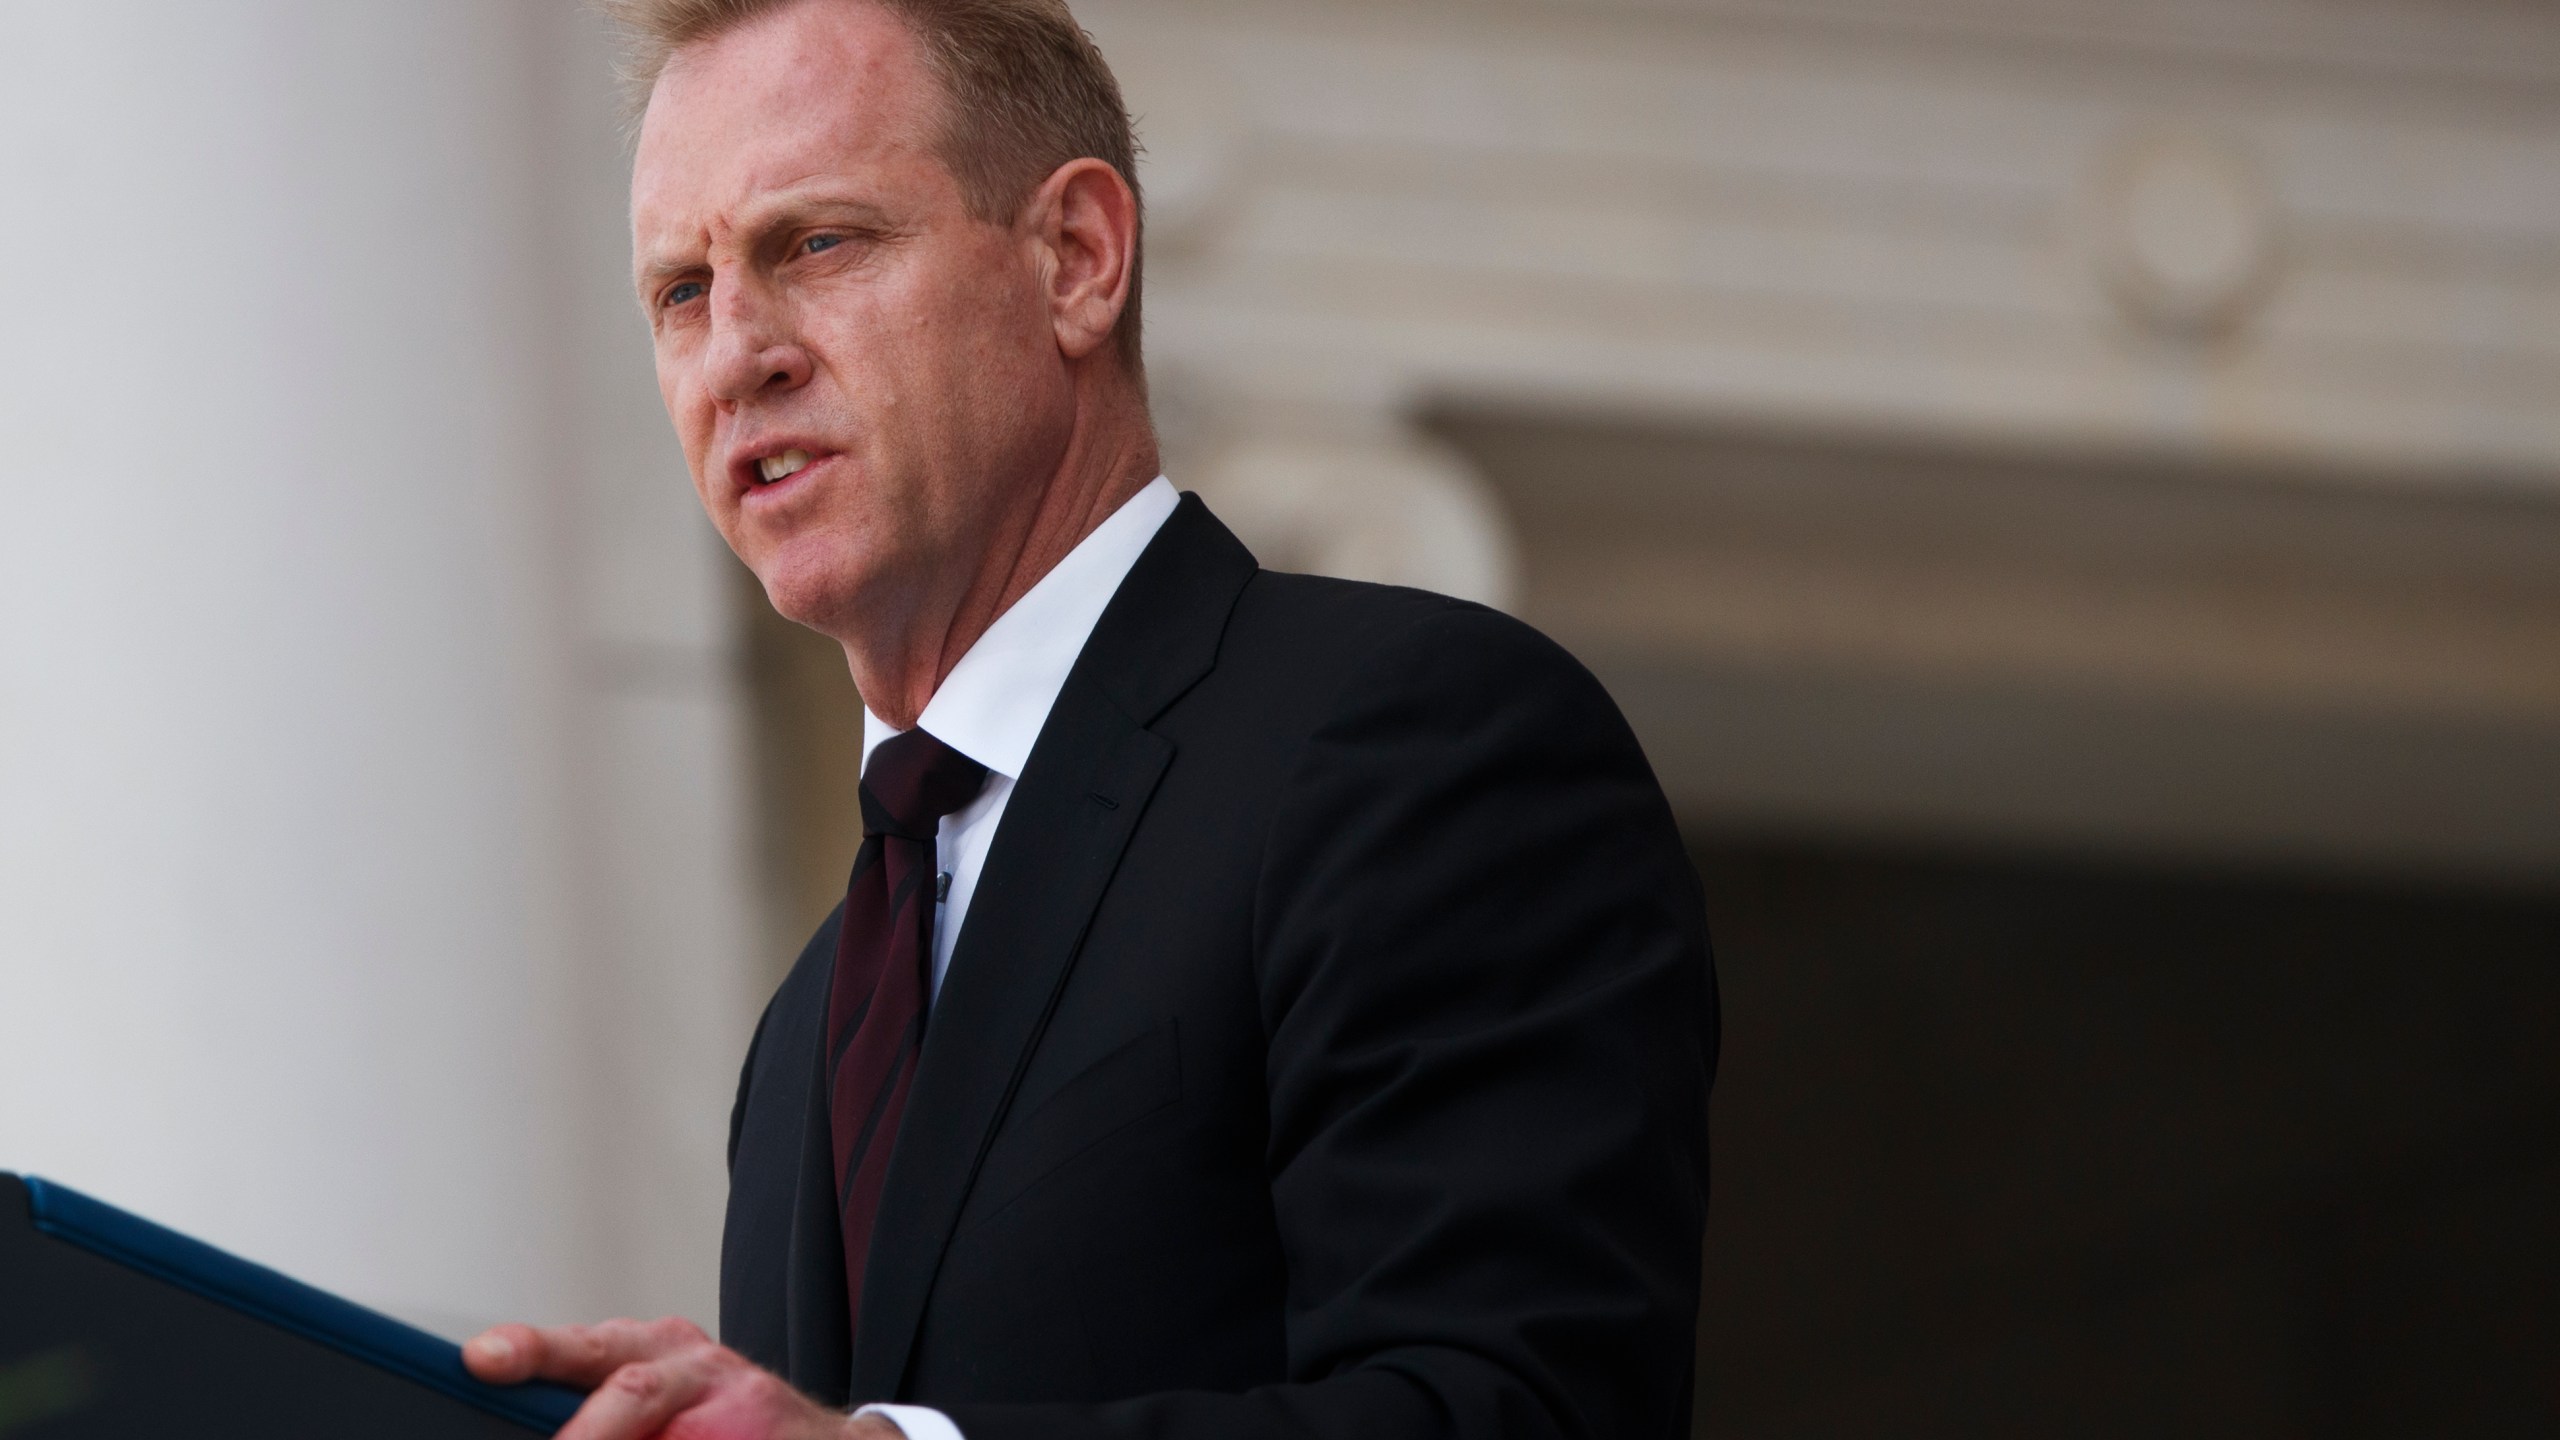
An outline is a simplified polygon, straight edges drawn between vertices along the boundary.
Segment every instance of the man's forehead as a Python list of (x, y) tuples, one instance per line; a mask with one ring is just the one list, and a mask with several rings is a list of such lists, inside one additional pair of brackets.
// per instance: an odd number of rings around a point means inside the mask
[(804, 190), (830, 174), (853, 180), (878, 166), (913, 159), (925, 150), (936, 92), (922, 66), (920, 50), (902, 24), (869, 4), (816, 3), (793, 6), (678, 53), (659, 80), (645, 115), (633, 175), (633, 220), (639, 234), (699, 228), (784, 190)]

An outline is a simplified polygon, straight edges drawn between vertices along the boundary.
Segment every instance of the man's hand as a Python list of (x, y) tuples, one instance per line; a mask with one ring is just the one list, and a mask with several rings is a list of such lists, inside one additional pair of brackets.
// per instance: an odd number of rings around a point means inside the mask
[(671, 1318), (652, 1322), (617, 1320), (598, 1325), (545, 1328), (504, 1324), (474, 1338), (463, 1347), (467, 1367), (481, 1380), (502, 1385), (543, 1378), (594, 1391), (559, 1440), (903, 1440), (897, 1427), (876, 1416), (857, 1419), (826, 1409), (737, 1354), (719, 1346), (688, 1320)]

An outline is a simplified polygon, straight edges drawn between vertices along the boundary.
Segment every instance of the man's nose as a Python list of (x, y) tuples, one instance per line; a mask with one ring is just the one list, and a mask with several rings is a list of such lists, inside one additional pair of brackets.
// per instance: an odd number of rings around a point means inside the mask
[(734, 404), (760, 396), (796, 388), (808, 382), (812, 367), (808, 352), (760, 307), (744, 304), (714, 306), (712, 343), (709, 348), (707, 384), (718, 401)]

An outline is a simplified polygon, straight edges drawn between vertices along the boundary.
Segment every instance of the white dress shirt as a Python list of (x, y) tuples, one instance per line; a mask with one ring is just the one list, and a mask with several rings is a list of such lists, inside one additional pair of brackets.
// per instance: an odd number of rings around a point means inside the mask
[[(950, 879), (934, 919), (931, 994), (937, 999), (978, 879), (1012, 792), (1068, 675), (1100, 617), (1147, 545), (1176, 508), (1180, 497), (1169, 480), (1161, 475), (1116, 510), (988, 628), (942, 682), (918, 718), (918, 727), (989, 769), (988, 783), (972, 803), (942, 820), (937, 837), (937, 864)], [(900, 1405), (866, 1405), (855, 1413), (880, 1413), (914, 1440), (964, 1440), (956, 1425), (937, 1409)], [(862, 743), (864, 766), (878, 745), (900, 732), (865, 709)]]

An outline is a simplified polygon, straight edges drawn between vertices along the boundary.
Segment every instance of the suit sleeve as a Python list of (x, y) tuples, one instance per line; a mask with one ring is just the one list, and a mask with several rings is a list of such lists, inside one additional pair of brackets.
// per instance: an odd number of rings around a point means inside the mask
[(1241, 1395), (1169, 1393), (1104, 1405), (953, 1405), (949, 1412), (969, 1440), (1318, 1440), (1530, 1437), (1667, 1440), (1688, 1434), (1706, 1185), (1706, 1100), (1716, 1052), (1716, 1002), (1697, 881), (1642, 753), (1596, 680), (1542, 636), (1490, 611), (1451, 605), (1376, 645), (1308, 744), (1271, 823), (1259, 885), (1255, 955), (1267, 1029), (1271, 1188), (1289, 1268), (1289, 1382)]

